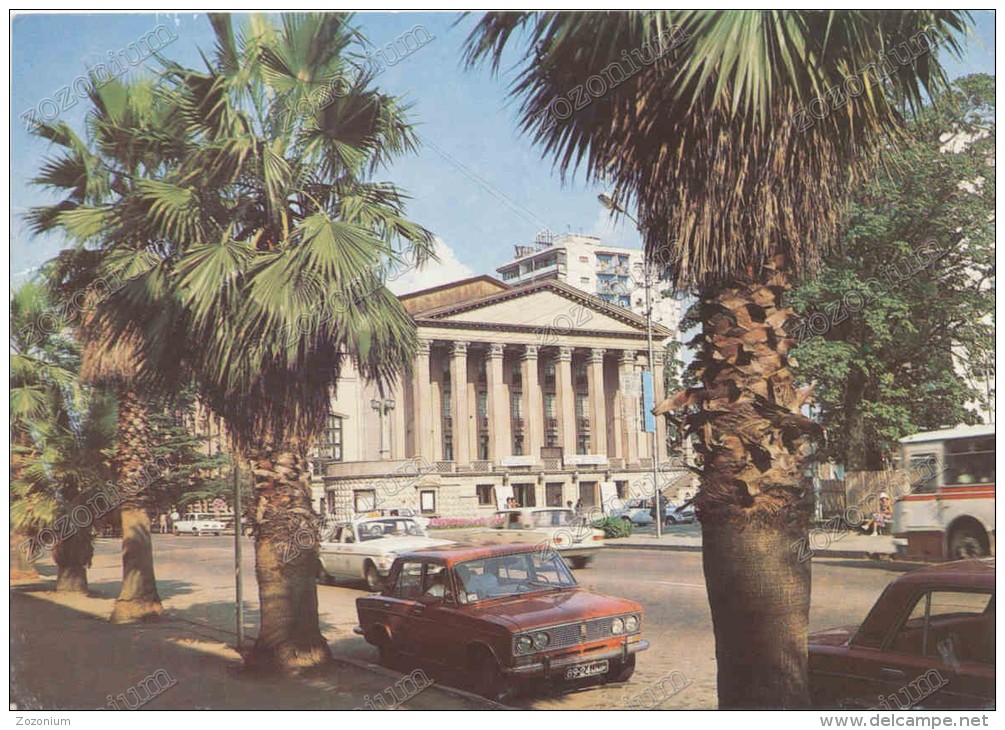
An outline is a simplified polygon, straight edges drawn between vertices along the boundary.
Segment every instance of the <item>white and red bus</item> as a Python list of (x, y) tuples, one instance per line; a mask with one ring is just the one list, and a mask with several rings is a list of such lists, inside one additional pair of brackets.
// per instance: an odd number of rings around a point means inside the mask
[(995, 429), (993, 425), (964, 426), (915, 434), (901, 439), (902, 467), (908, 469), (912, 480), (910, 492), (894, 502), (893, 531), (899, 549), (906, 549), (906, 557), (930, 560), (950, 560), (995, 554)]

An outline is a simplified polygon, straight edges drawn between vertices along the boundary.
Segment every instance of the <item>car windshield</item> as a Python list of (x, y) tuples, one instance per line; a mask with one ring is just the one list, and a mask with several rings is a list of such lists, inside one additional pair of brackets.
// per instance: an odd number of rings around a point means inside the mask
[(357, 527), (360, 540), (365, 541), (387, 537), (418, 536), (426, 536), (424, 530), (414, 519), (402, 517), (393, 518), (389, 517), (364, 521), (359, 523)]
[(463, 562), (456, 565), (455, 570), (461, 589), (459, 599), (461, 603), (470, 603), (481, 600), (545, 590), (553, 590), (575, 586), (576, 582), (562, 558), (552, 550), (534, 550), (526, 552)]

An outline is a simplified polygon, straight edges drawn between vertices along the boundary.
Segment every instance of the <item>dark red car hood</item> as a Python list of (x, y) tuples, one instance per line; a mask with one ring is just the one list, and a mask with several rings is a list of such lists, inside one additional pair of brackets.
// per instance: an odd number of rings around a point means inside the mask
[(808, 638), (808, 644), (812, 647), (813, 645), (824, 646), (841, 646), (847, 643), (857, 630), (858, 626), (846, 626), (829, 629), (810, 634)]
[(641, 614), (642, 610), (640, 604), (630, 600), (594, 593), (580, 589), (571, 589), (519, 596), (487, 601), (469, 606), (470, 614), (505, 625), (515, 631), (525, 631), (537, 628), (608, 616), (632, 613)]

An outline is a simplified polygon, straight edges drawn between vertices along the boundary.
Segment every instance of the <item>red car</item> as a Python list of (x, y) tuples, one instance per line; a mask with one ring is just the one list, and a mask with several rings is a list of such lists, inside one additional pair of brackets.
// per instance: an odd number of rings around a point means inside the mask
[(581, 590), (562, 558), (553, 549), (529, 545), (491, 545), (467, 546), (453, 545), (419, 550), (396, 557), (384, 592), (356, 599), (359, 622), (356, 632), (378, 648), (385, 663), (398, 654), (407, 654), (466, 672), (480, 693), (496, 700), (524, 679), (574, 682), (588, 679), (623, 682), (634, 673), (636, 654), (648, 648), (648, 642), (641, 637), (642, 607), (636, 602)]
[(902, 575), (886, 588), (860, 627), (817, 632), (809, 637), (809, 666), (811, 698), (818, 708), (898, 709), (945, 708), (970, 709), (995, 705), (995, 558), (978, 560), (966, 560), (929, 567)]

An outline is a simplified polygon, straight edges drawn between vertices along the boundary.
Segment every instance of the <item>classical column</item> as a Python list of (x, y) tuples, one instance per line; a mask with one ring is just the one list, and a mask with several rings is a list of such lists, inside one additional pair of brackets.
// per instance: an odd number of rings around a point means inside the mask
[(524, 412), (524, 435), (527, 454), (533, 456), (535, 464), (539, 462), (543, 435), (543, 415), (542, 398), (538, 373), (538, 347), (534, 345), (525, 345), (523, 354), (522, 381)]
[(405, 397), (406, 387), (402, 379), (398, 377), (391, 391), (395, 406), (389, 415), (390, 423), (390, 435), (388, 446), (391, 459), (405, 459), (407, 455), (407, 427), (405, 410), (406, 406)]
[(568, 457), (576, 454), (576, 436), (577, 430), (575, 406), (575, 391), (572, 374), (572, 349), (568, 347), (559, 347), (555, 360), (556, 374), (556, 381), (557, 413), (559, 421), (559, 435), (564, 457)]
[[(621, 447), (619, 455), (624, 458), (626, 466), (638, 463), (638, 431), (640, 425), (638, 421), (639, 399), (638, 384), (635, 380), (636, 351), (626, 350), (621, 352), (619, 363), (619, 408), (622, 422), (620, 431)], [(625, 385), (627, 381), (632, 381), (632, 387), (629, 392), (625, 392)]]
[(489, 422), (489, 459), (497, 463), (501, 457), (512, 454), (510, 422), (510, 401), (508, 389), (504, 377), (503, 366), (505, 346), (501, 344), (491, 344), (486, 353), (487, 411)]
[[(665, 397), (664, 393), (665, 361), (663, 353), (656, 351), (654, 355), (653, 371), (654, 385), (654, 404), (659, 405)], [(666, 420), (664, 415), (655, 415), (657, 458), (661, 464), (666, 462), (668, 458)]]
[(431, 391), (430, 366), (430, 357), (431, 349), (429, 340), (419, 339), (415, 367), (412, 379), (412, 393), (411, 400), (414, 412), (414, 453), (416, 457), (421, 457), (430, 461), (436, 460), (433, 448), (433, 415)]
[(604, 455), (608, 453), (607, 435), (608, 431), (604, 385), (604, 349), (590, 349), (587, 367), (588, 393), (588, 401), (591, 426), (591, 450), (593, 454)]
[(468, 393), (467, 382), (467, 342), (459, 341), (453, 343), (450, 362), (452, 438), (454, 453), (454, 461), (458, 464), (466, 465), (470, 463), (469, 443), (470, 433)]

